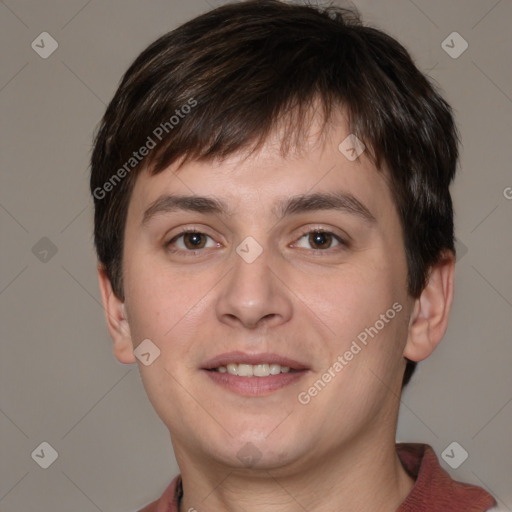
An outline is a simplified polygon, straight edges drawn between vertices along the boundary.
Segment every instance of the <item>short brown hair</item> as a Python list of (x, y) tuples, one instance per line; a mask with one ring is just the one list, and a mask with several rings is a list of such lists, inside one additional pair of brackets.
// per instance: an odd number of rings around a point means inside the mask
[[(391, 190), (402, 222), (408, 270), (408, 293), (415, 298), (419, 297), (427, 281), (431, 266), (437, 262), (445, 248), (455, 253), (452, 202), (448, 186), (454, 178), (458, 155), (458, 137), (451, 110), (429, 79), (419, 71), (403, 46), (382, 31), (363, 25), (356, 10), (328, 7), (286, 4), (276, 0), (251, 0), (228, 4), (199, 16), (161, 37), (141, 53), (126, 72), (101, 122), (92, 153), (90, 187), (95, 206), (94, 239), (99, 261), (104, 267), (117, 297), (124, 299), (122, 272), (123, 239), (129, 201), (137, 175), (144, 166), (156, 174), (177, 160), (206, 160), (226, 156), (242, 149), (254, 151), (261, 147), (280, 120), (288, 119), (282, 140), (283, 155), (291, 145), (296, 147), (308, 129), (309, 112), (315, 103), (321, 106), (325, 128), (335, 108), (343, 108), (348, 116), (350, 131), (363, 141), (378, 170), (384, 161), (391, 173)], [(139, 148), (150, 146), (149, 139), (155, 144), (145, 156), (133, 157)], [(409, 361), (404, 382), (410, 378), (415, 364)]]

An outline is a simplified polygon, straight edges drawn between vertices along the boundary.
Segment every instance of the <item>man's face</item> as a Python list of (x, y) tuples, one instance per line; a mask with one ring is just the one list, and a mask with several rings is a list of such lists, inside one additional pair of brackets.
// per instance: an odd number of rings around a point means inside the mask
[[(350, 134), (344, 124), (331, 130), (324, 146), (311, 140), (303, 155), (282, 158), (271, 143), (245, 161), (239, 154), (217, 163), (188, 163), (175, 174), (175, 165), (154, 176), (144, 171), (137, 179), (128, 211), (124, 252), (124, 290), (133, 348), (147, 338), (159, 348), (160, 356), (149, 366), (139, 363), (144, 386), (156, 411), (170, 431), (177, 456), (202, 458), (204, 462), (242, 468), (250, 458), (255, 466), (265, 468), (295, 467), (326, 459), (358, 440), (382, 442), (383, 437), (394, 437), (394, 419), (404, 366), (403, 353), (412, 303), (406, 292), (407, 271), (403, 238), (398, 215), (384, 175), (374, 168), (364, 153), (352, 162), (337, 147)], [(162, 207), (162, 196), (203, 196), (226, 204), (227, 213)], [(323, 202), (304, 201), (282, 215), (288, 201), (314, 194), (345, 196), (336, 209)], [(250, 361), (256, 366), (230, 366), (232, 372), (280, 373), (263, 377), (235, 375), (211, 368)], [(181, 230), (193, 230), (199, 233), (179, 236)], [(290, 372), (282, 369), (284, 360), (289, 360)]]

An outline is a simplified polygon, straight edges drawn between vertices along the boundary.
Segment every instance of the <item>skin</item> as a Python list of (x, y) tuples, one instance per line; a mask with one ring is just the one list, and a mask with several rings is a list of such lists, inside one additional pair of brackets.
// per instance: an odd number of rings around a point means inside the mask
[[(189, 162), (176, 173), (176, 164), (153, 177), (145, 170), (137, 178), (128, 209), (123, 260), (125, 303), (117, 298), (102, 267), (98, 267), (99, 282), (116, 359), (127, 364), (137, 361), (132, 350), (148, 337), (162, 352), (149, 367), (137, 362), (148, 397), (169, 431), (183, 480), (184, 496), (179, 510), (269, 511), (395, 511), (415, 484), (402, 467), (395, 452), (395, 436), (405, 357), (419, 362), (430, 355), (444, 335), (453, 298), (454, 256), (448, 251), (432, 270), (427, 286), (417, 300), (407, 295), (404, 241), (398, 215), (388, 184), (388, 172), (378, 172), (364, 153), (355, 161), (348, 161), (337, 147), (350, 133), (342, 117), (321, 140), (313, 128), (301, 151), (283, 158), (278, 151), (279, 131), (252, 157), (240, 152), (218, 162)], [(235, 350), (251, 353), (273, 352), (306, 364), (310, 370), (298, 382), (263, 396), (245, 397), (220, 387), (199, 370), (209, 358)], [(324, 210), (305, 212), (279, 219), (271, 211), (277, 200), (300, 194), (337, 190), (352, 193), (375, 216), (375, 224), (344, 211)], [(366, 328), (372, 326), (396, 302), (404, 308), (305, 406), (298, 401), (298, 393), (308, 390)], [(228, 203), (232, 216), (180, 211), (157, 214), (144, 227), (141, 223), (144, 212), (164, 192), (216, 197)], [(234, 249), (249, 235), (264, 249), (252, 264), (243, 260)], [(180, 228), (194, 228), (204, 234), (202, 248), (193, 255), (190, 234), (173, 241), (179, 255), (164, 245), (179, 233)], [(340, 246), (335, 238), (317, 244), (303, 234), (314, 229), (331, 232), (350, 243)], [(236, 454), (246, 445), (257, 455), (249, 468)]]

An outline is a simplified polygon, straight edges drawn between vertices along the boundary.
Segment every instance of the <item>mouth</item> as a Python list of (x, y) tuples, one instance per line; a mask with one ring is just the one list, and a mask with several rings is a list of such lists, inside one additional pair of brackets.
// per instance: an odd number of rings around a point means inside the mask
[(305, 365), (297, 361), (274, 354), (245, 354), (241, 352), (233, 352), (227, 354), (223, 354), (207, 362), (201, 370), (215, 383), (237, 394), (244, 396), (262, 396), (283, 388), (297, 381), (307, 374), (309, 370)]
[(271, 375), (278, 375), (282, 373), (295, 373), (301, 371), (275, 363), (270, 364), (268, 363), (259, 363), (255, 365), (240, 363), (231, 363), (224, 366), (219, 366), (208, 371), (214, 371), (220, 373), (225, 373), (236, 376), (245, 377), (256, 377), (258, 378), (267, 377)]

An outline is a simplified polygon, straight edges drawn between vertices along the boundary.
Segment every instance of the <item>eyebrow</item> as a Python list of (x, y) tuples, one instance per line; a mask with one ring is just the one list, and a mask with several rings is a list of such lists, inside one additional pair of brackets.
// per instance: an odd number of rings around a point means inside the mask
[[(285, 216), (320, 210), (332, 210), (339, 211), (357, 216), (369, 223), (377, 223), (376, 219), (367, 207), (352, 194), (339, 191), (340, 192), (303, 194), (280, 200), (272, 211), (280, 220)], [(145, 211), (143, 215), (142, 225), (148, 224), (151, 219), (160, 214), (182, 211), (186, 211), (224, 216), (234, 215), (226, 203), (216, 198), (191, 195), (163, 195), (154, 201)]]

